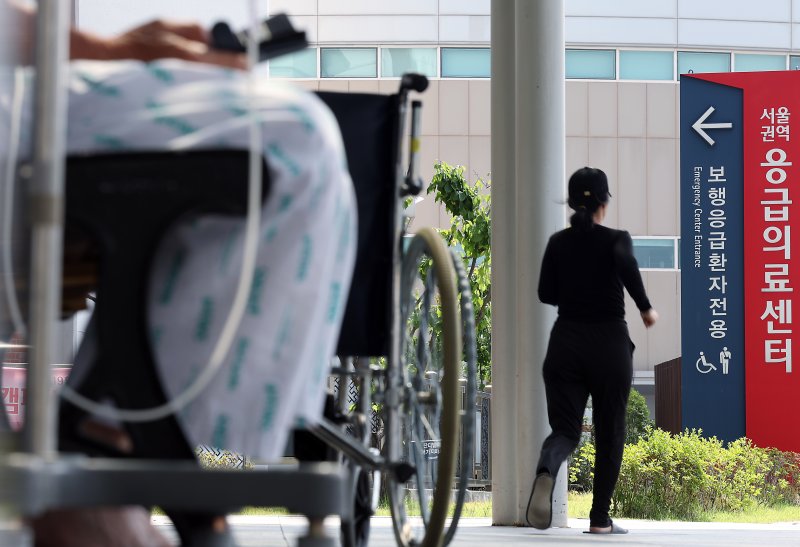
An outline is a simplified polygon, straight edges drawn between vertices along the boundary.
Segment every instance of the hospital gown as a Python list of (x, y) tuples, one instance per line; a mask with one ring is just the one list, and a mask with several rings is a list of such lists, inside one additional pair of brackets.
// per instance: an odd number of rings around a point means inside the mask
[[(249, 89), (247, 73), (175, 60), (153, 62), (73, 62), (70, 69), (67, 148), (69, 153), (202, 149), (247, 149), (251, 104), (261, 126), (263, 150), (271, 182), (269, 195), (262, 208), (256, 267), (244, 315), (221, 370), (200, 396), (178, 415), (190, 442), (223, 448), (268, 460), (281, 456), (290, 427), (298, 422), (315, 422), (321, 415), (328, 368), (337, 342), (355, 256), (356, 228), (355, 199), (339, 130), (332, 113), (314, 95), (279, 82), (261, 79)], [(191, 384), (209, 360), (235, 296), (243, 253), (244, 223), (243, 219), (208, 216), (185, 222), (171, 231), (159, 248), (149, 285), (149, 327), (158, 369), (169, 397), (175, 397)], [(142, 222), (147, 222), (147, 211), (142, 211)]]

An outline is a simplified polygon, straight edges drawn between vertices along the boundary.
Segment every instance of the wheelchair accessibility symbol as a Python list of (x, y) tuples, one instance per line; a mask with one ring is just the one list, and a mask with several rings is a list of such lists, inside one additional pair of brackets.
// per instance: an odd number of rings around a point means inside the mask
[(699, 372), (705, 374), (709, 373), (713, 370), (717, 370), (717, 367), (713, 364), (708, 362), (705, 357), (704, 352), (700, 352), (700, 356), (696, 362), (696, 367)]
[[(705, 374), (719, 370), (715, 364), (708, 361), (704, 353), (701, 350), (700, 355), (696, 362), (696, 368), (700, 373)], [(724, 347), (720, 354), (720, 359), (722, 366), (722, 373), (727, 376), (730, 360), (732, 356), (727, 347)]]

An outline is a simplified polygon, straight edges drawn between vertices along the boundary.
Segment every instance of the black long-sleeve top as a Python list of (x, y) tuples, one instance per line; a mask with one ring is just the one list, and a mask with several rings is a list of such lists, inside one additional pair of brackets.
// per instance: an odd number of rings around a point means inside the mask
[(625, 312), (623, 286), (627, 289), (640, 311), (645, 311), (651, 308), (633, 252), (631, 236), (628, 232), (608, 228), (601, 225), (594, 225), (588, 232), (570, 228), (557, 232), (550, 238), (544, 255), (537, 294), (542, 302), (558, 306), (559, 318), (583, 322), (594, 322), (624, 320)]

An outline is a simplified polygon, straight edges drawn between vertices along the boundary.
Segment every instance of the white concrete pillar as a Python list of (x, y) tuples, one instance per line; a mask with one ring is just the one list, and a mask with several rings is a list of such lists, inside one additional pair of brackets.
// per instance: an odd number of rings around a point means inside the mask
[(517, 421), (516, 362), (516, 289), (515, 202), (516, 198), (515, 97), (515, 6), (513, 1), (493, 0), (491, 6), (492, 61), (491, 86), (492, 262), (492, 404), (491, 421), (493, 523), (500, 525), (511, 525), (518, 522), (517, 480), (516, 473), (518, 453), (516, 441)]
[[(565, 197), (564, 32), (564, 0), (516, 0), (512, 15), (509, 1), (495, 0), (492, 4), (492, 80), (493, 302), (493, 519), (496, 525), (525, 523), (525, 512), (541, 444), (549, 432), (541, 371), (555, 310), (538, 302), (537, 289), (541, 259), (549, 235), (564, 226), (562, 203)], [(566, 526), (566, 468), (560, 474), (554, 498), (554, 526)], [(513, 152), (503, 148), (511, 148), (507, 140), (513, 134)], [(515, 67), (513, 76), (507, 73), (510, 62)], [(509, 113), (509, 102), (513, 102), (513, 112)]]

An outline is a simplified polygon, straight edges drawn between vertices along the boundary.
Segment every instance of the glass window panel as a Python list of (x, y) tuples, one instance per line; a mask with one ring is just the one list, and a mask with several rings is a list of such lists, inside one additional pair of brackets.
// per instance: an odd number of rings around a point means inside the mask
[(568, 50), (566, 52), (566, 66), (565, 70), (566, 78), (571, 79), (616, 79), (615, 52), (611, 50)]
[(734, 67), (736, 72), (759, 71), (773, 71), (786, 69), (786, 55), (741, 54), (736, 53), (734, 57)]
[(624, 50), (620, 52), (620, 63), (619, 76), (621, 80), (673, 80), (674, 62), (673, 52), (665, 51), (626, 51)]
[(490, 48), (442, 48), (441, 53), (442, 77), (463, 78), (488, 78), (491, 74)]
[(437, 77), (437, 52), (436, 48), (381, 48), (381, 76), (386, 77), (400, 77), (405, 73), (412, 72), (422, 74), (426, 76), (433, 77)]
[(373, 78), (377, 77), (377, 50), (373, 48), (322, 48), (320, 60), (320, 74), (322, 78)]
[(800, 56), (790, 56), (789, 69), (792, 70), (800, 70)]
[(685, 52), (678, 52), (678, 74), (697, 73), (724, 72), (730, 72), (730, 54), (726, 53)]
[(316, 49), (310, 48), (298, 52), (278, 57), (269, 61), (269, 73), (272, 78), (317, 78), (317, 53)]
[(634, 238), (633, 243), (634, 256), (635, 256), (640, 268), (671, 269), (675, 269), (675, 258), (674, 253), (675, 239), (670, 239)]

